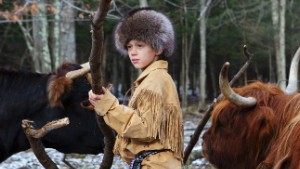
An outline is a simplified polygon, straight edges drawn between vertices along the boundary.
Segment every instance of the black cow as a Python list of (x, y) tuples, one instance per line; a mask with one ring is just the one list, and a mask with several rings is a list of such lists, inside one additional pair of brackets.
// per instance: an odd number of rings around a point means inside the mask
[(48, 122), (62, 118), (69, 117), (70, 124), (64, 127), (54, 130), (50, 132), (42, 138), (42, 142), (45, 147), (52, 148), (64, 153), (97, 154), (103, 152), (103, 135), (99, 128), (96, 120), (94, 111), (88, 110), (81, 107), (81, 102), (88, 99), (88, 92), (91, 88), (90, 84), (84, 76), (72, 80), (65, 77), (67, 72), (81, 68), (80, 64), (66, 63), (54, 72), (49, 74), (44, 74), (20, 71), (15, 71), (4, 69), (0, 69), (0, 163), (15, 153), (29, 149), (30, 145), (25, 135), (21, 126), (21, 121), (24, 119), (35, 121), (35, 127), (40, 128)]

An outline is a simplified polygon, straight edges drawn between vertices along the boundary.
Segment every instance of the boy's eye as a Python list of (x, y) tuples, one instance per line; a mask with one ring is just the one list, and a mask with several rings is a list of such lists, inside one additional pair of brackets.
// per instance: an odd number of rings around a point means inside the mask
[(131, 45), (127, 45), (127, 49), (131, 48), (132, 46)]
[(136, 45), (139, 47), (143, 47), (145, 45), (141, 44)]

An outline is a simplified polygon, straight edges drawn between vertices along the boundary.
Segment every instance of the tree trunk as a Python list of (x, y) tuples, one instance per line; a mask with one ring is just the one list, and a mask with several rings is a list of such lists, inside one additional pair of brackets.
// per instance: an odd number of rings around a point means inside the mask
[(39, 0), (38, 3), (38, 11), (32, 13), (33, 23), (33, 33), (34, 47), (33, 58), (35, 70), (39, 72), (48, 72), (52, 71), (51, 66), (51, 59), (49, 50), (48, 39), (48, 24), (47, 22), (45, 4), (43, 0)]
[[(60, 13), (61, 17), (60, 30), (60, 50), (59, 63), (61, 63), (65, 61), (74, 61), (76, 60), (76, 56), (75, 37), (75, 32), (74, 13), (73, 8), (69, 5), (65, 3), (64, 4)], [(72, 4), (74, 3), (73, 0), (68, 0), (69, 3)]]
[[(297, 19), (296, 19), (298, 15), (297, 14), (297, 10), (295, 14), (293, 10), (292, 11), (293, 7), (293, 6), (297, 6), (294, 4), (294, 0), (290, 0), (292, 1), (288, 1), (288, 5), (287, 9), (290, 9), (287, 11), (291, 17), (290, 18), (290, 30), (292, 30), (288, 32), (292, 35), (295, 35), (297, 33), (296, 28)], [(294, 36), (291, 38), (289, 38), (290, 46), (290, 53), (289, 51), (290, 55), (290, 60), (292, 60), (294, 52), (294, 50), (298, 48), (298, 43), (296, 39), (299, 39)]]
[(147, 0), (139, 0), (140, 7), (148, 7), (148, 3)]
[(280, 0), (279, 13), (280, 18), (279, 33), (279, 56), (281, 61), (282, 75), (281, 73), (282, 79), (284, 79), (285, 80), (282, 86), (284, 90), (286, 87), (286, 68), (286, 64), (285, 47), (285, 18), (286, 4), (286, 0)]
[[(181, 89), (182, 106), (181, 104), (183, 111), (184, 109), (183, 113), (187, 107), (187, 98), (188, 80), (188, 73), (187, 69), (188, 61), (188, 41), (187, 26), (187, 22), (185, 18), (183, 17), (182, 16), (181, 22), (182, 26), (183, 24), (185, 29), (184, 32), (182, 34), (182, 57), (181, 76)], [(186, 7), (186, 3), (185, 0), (182, 0), (183, 11), (182, 11), (181, 15), (185, 15), (187, 11)]]
[[(21, 29), (24, 36), (25, 42), (28, 50), (32, 58), (34, 55), (34, 51), (33, 42), (33, 38), (29, 31), (24, 27), (22, 22), (19, 19), (17, 22), (20, 28)], [(33, 61), (33, 58), (32, 59)]]
[(61, 19), (60, 15), (61, 11), (62, 3), (60, 0), (54, 0), (53, 4), (56, 9), (56, 11), (54, 15), (54, 22), (52, 26), (53, 26), (51, 30), (52, 34), (51, 32), (52, 37), (51, 35), (52, 42), (51, 43), (51, 49), (52, 57), (53, 65), (52, 63), (53, 68), (57, 68), (60, 64), (60, 55), (62, 41), (61, 43), (60, 38), (60, 26), (61, 24), (60, 19)]
[(206, 95), (207, 88), (206, 90), (206, 64), (207, 66), (206, 59), (206, 19), (206, 15), (205, 15), (209, 5), (210, 5), (211, 1), (212, 0), (208, 0), (207, 4), (206, 5), (206, 0), (200, 0), (200, 14), (199, 18), (200, 20), (199, 28), (200, 34), (200, 71), (199, 75), (200, 83), (200, 92), (199, 105), (199, 109), (205, 105), (206, 97), (207, 93)]
[(274, 64), (273, 61), (272, 54), (270, 50), (269, 51), (269, 55), (268, 59), (269, 63), (269, 82), (271, 82), (276, 83), (274, 70), (273, 65)]
[[(205, 105), (206, 93), (206, 19), (204, 15), (200, 15), (200, 21), (199, 27), (200, 33), (200, 75), (200, 90), (199, 105), (199, 109)], [(200, 0), (200, 6), (201, 4), (200, 10), (200, 14), (201, 14), (203, 10), (205, 7), (205, 1), (207, 0)]]
[(277, 80), (280, 88), (284, 90), (286, 86), (286, 73), (285, 69), (286, 65), (285, 52), (285, 32), (284, 34), (285, 28), (285, 11), (286, 9), (285, 4), (286, 0), (271, 0), (272, 8), (272, 16), (273, 26), (274, 36), (275, 54), (276, 58), (277, 74)]

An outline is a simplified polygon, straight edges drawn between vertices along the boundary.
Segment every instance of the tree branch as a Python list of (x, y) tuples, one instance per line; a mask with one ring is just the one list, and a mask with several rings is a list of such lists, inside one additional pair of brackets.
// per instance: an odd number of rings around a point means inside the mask
[[(223, 98), (223, 95), (221, 94), (215, 99), (214, 99), (213, 103), (210, 104), (201, 121), (198, 125), (193, 135), (192, 136), (190, 141), (184, 152), (184, 158), (183, 160), (184, 164), (186, 163), (189, 156), (196, 143), (198, 142), (200, 135), (205, 125), (209, 119), (211, 115), (211, 112), (216, 104)], [(242, 75), (247, 69), (248, 68), (253, 55), (248, 52), (247, 47), (245, 44), (243, 48), (244, 54), (247, 59), (245, 63), (233, 78), (230, 82), (230, 86), (232, 86)]]
[(31, 124), (34, 122), (32, 121), (26, 120), (22, 120), (22, 127), (27, 138), (35, 155), (44, 168), (51, 169), (58, 169), (58, 167), (56, 165), (47, 154), (45, 151), (44, 147), (41, 142), (41, 140), (39, 139), (52, 130), (55, 129), (65, 126), (69, 124), (69, 120), (68, 118), (64, 118), (59, 120), (50, 122), (43, 126), (42, 128), (38, 129), (34, 129), (34, 128)]
[[(104, 47), (104, 39), (103, 24), (105, 16), (106, 16), (110, 6), (111, 0), (101, 0), (97, 11), (95, 15), (90, 15), (91, 24), (92, 28), (92, 46), (91, 53), (89, 59), (90, 66), (92, 79), (92, 89), (94, 93), (98, 94), (102, 94), (103, 79), (102, 72), (103, 55)], [(104, 135), (104, 140), (105, 146), (104, 151), (104, 155), (100, 169), (106, 169), (111, 168), (113, 160), (114, 155), (112, 151), (115, 141), (115, 137), (114, 133), (110, 127), (104, 121), (103, 117), (96, 115), (97, 121), (98, 121), (98, 125)]]

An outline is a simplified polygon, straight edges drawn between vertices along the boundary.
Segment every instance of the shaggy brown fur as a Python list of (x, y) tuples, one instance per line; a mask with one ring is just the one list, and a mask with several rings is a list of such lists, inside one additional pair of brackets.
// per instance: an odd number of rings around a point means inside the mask
[[(249, 85), (239, 88), (234, 89), (236, 93), (246, 97), (250, 96), (257, 99), (257, 103), (255, 107), (247, 108), (239, 107), (231, 103), (226, 99), (221, 100), (214, 109), (212, 113), (212, 125), (210, 129), (204, 133), (203, 140), (203, 153), (208, 160), (218, 168), (223, 169), (231, 169), (235, 168), (242, 169), (255, 169), (259, 164), (263, 162), (270, 153), (274, 153), (272, 150), (272, 146), (281, 141), (281, 134), (283, 129), (295, 115), (294, 107), (291, 105), (291, 111), (286, 111), (285, 107), (293, 97), (285, 95), (277, 86), (270, 84), (265, 84), (260, 82), (256, 82)], [(269, 161), (266, 165), (259, 165), (264, 167), (273, 166)]]
[(69, 68), (73, 65), (69, 64), (63, 64), (62, 67), (61, 67), (52, 74), (49, 80), (48, 89), (48, 96), (51, 108), (52, 107), (63, 107), (61, 101), (63, 99), (61, 99), (71, 88), (72, 84), (72, 80), (65, 77), (66, 73), (73, 69)]
[(300, 169), (300, 142), (299, 144), (300, 136), (300, 113), (299, 115), (300, 109), (300, 94), (297, 94), (288, 102), (285, 108), (284, 113), (281, 113), (280, 121), (278, 125), (279, 126), (278, 131), (278, 137), (272, 146), (271, 151), (266, 159), (256, 168), (261, 169)]
[(173, 27), (169, 19), (163, 14), (159, 12), (149, 8), (138, 8), (130, 12), (120, 20), (115, 29), (114, 35), (115, 45), (119, 52), (123, 54), (123, 55), (127, 55), (127, 49), (126, 44), (131, 40), (139, 40), (145, 42), (151, 46), (156, 52), (162, 49), (165, 56), (167, 57), (172, 55), (174, 50), (175, 42), (175, 37)]
[(65, 78), (67, 77), (62, 77), (52, 76), (48, 88), (48, 97), (50, 102), (50, 106), (53, 107), (63, 107), (61, 101), (59, 100), (63, 100), (61, 98), (63, 97), (65, 93), (67, 93), (70, 89), (72, 85), (72, 80)]

